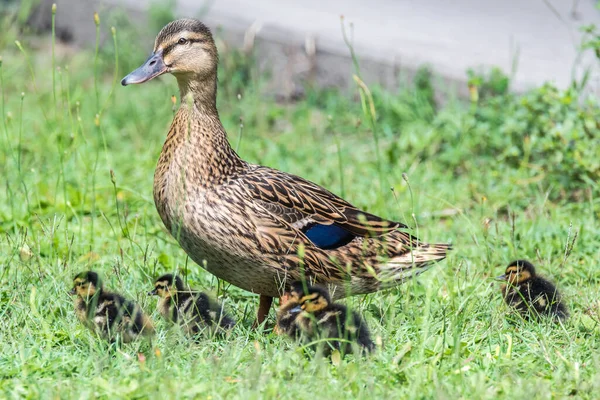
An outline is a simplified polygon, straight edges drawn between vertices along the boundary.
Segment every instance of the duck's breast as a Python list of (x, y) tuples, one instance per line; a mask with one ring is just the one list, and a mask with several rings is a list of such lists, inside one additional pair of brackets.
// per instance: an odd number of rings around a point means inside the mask
[(171, 169), (162, 172), (157, 169), (154, 192), (155, 203), (159, 214), (165, 226), (192, 260), (218, 277), (236, 286), (252, 292), (275, 296), (279, 295), (276, 278), (277, 272), (261, 249), (256, 237), (257, 228), (249, 216), (244, 192), (236, 185), (220, 185), (209, 188), (182, 182), (182, 176)]

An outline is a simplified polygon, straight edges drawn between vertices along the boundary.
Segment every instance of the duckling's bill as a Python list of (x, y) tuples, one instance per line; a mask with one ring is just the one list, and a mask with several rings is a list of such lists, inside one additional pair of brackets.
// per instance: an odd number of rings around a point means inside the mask
[(149, 57), (144, 64), (132, 72), (122, 79), (121, 84), (124, 86), (131, 84), (140, 84), (148, 81), (166, 72), (167, 72), (167, 67), (164, 62), (162, 49), (158, 50)]
[(300, 307), (299, 305), (295, 307), (290, 310), (289, 311), (290, 314), (295, 314), (299, 313), (303, 311), (301, 307), (301, 305)]

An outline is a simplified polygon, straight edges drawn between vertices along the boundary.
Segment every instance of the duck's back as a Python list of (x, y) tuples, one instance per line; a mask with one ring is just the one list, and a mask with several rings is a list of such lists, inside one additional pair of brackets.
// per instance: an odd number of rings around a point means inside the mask
[[(366, 323), (362, 317), (355, 311), (349, 309), (343, 305), (334, 303), (322, 312), (318, 320), (326, 322), (324, 325), (328, 328), (327, 335), (330, 337), (338, 337), (353, 342), (357, 343), (368, 351), (373, 350), (374, 345), (370, 337), (370, 333)], [(346, 351), (351, 351), (351, 345), (347, 347)]]
[(516, 286), (504, 286), (502, 290), (506, 303), (513, 307), (527, 319), (532, 316), (543, 315), (552, 315), (564, 320), (569, 316), (568, 311), (556, 286), (546, 279), (538, 276)]
[(99, 297), (93, 320), (99, 332), (104, 336), (112, 339), (119, 334), (124, 342), (129, 342), (136, 339), (141, 336), (148, 336), (154, 334), (154, 328), (152, 323), (137, 304), (119, 294), (110, 292), (103, 292)]
[(543, 315), (554, 315), (560, 319), (564, 319), (568, 318), (568, 311), (556, 286), (547, 279), (541, 277), (537, 277), (532, 280), (530, 287), (530, 292), (529, 296), (534, 307), (537, 313)]

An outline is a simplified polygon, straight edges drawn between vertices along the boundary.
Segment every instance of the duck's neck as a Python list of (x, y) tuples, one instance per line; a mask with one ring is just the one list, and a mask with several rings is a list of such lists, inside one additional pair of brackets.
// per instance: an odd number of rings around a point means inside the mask
[(221, 123), (216, 106), (216, 87), (217, 83), (216, 75), (203, 79), (178, 79), (181, 99), (181, 106), (174, 119), (173, 124), (165, 145), (173, 143), (177, 149), (178, 156), (186, 158), (179, 164), (185, 166), (192, 174), (195, 184), (206, 186), (223, 183), (233, 174), (240, 171), (247, 165), (235, 152), (228, 141), (226, 132)]
[(214, 115), (218, 118), (218, 113), (216, 107), (217, 79), (216, 75), (203, 78), (199, 77), (178, 77), (178, 84), (180, 92), (181, 103), (182, 105), (191, 103), (203, 114)]

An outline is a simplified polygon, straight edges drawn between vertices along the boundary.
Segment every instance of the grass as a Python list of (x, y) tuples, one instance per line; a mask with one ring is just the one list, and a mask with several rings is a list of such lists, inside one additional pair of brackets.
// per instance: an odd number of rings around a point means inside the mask
[[(154, 167), (172, 115), (171, 96), (177, 92), (174, 79), (168, 76), (138, 87), (116, 88), (114, 79), (145, 59), (134, 43), (124, 43), (125, 32), (108, 38), (95, 52), (53, 50), (51, 39), (18, 35), (23, 52), (5, 41), (1, 68), (0, 227), (0, 388), (5, 398), (190, 398), (307, 398), (385, 398), (595, 398), (600, 386), (600, 317), (598, 247), (600, 206), (597, 180), (566, 175), (570, 172), (552, 169), (554, 161), (542, 157), (527, 159), (520, 151), (543, 151), (520, 134), (507, 134), (506, 123), (530, 116), (521, 99), (493, 92), (488, 100), (468, 105), (454, 100), (442, 108), (435, 105), (424, 86), (406, 86), (396, 94), (371, 87), (378, 119), (369, 122), (356, 98), (330, 91), (309, 91), (305, 99), (292, 104), (280, 104), (261, 94), (263, 81), (237, 53), (224, 52), (218, 109), (231, 141), (237, 145), (241, 117), (244, 125), (239, 150), (244, 159), (300, 175), (344, 195), (351, 202), (371, 212), (410, 224), (424, 241), (454, 242), (455, 249), (448, 259), (417, 279), (393, 290), (347, 300), (363, 314), (383, 346), (371, 357), (334, 362), (304, 356), (295, 343), (276, 335), (250, 330), (258, 297), (218, 281), (190, 260), (163, 228), (151, 200)], [(146, 296), (155, 275), (179, 269), (193, 286), (218, 294), (240, 322), (229, 338), (206, 338), (195, 345), (153, 313), (159, 332), (151, 346), (144, 342), (112, 349), (77, 322), (67, 292), (75, 272), (92, 268), (104, 274), (107, 286), (119, 290), (151, 312), (156, 300)], [(567, 324), (528, 323), (511, 314), (503, 304), (494, 278), (514, 258), (531, 258), (546, 276), (557, 282), (573, 312)], [(119, 47), (120, 69), (115, 71), (115, 42)], [(596, 128), (583, 145), (591, 146), (599, 132)], [(379, 130), (378, 146), (374, 146), (373, 122)], [(506, 145), (515, 146), (509, 154), (496, 153)]]

